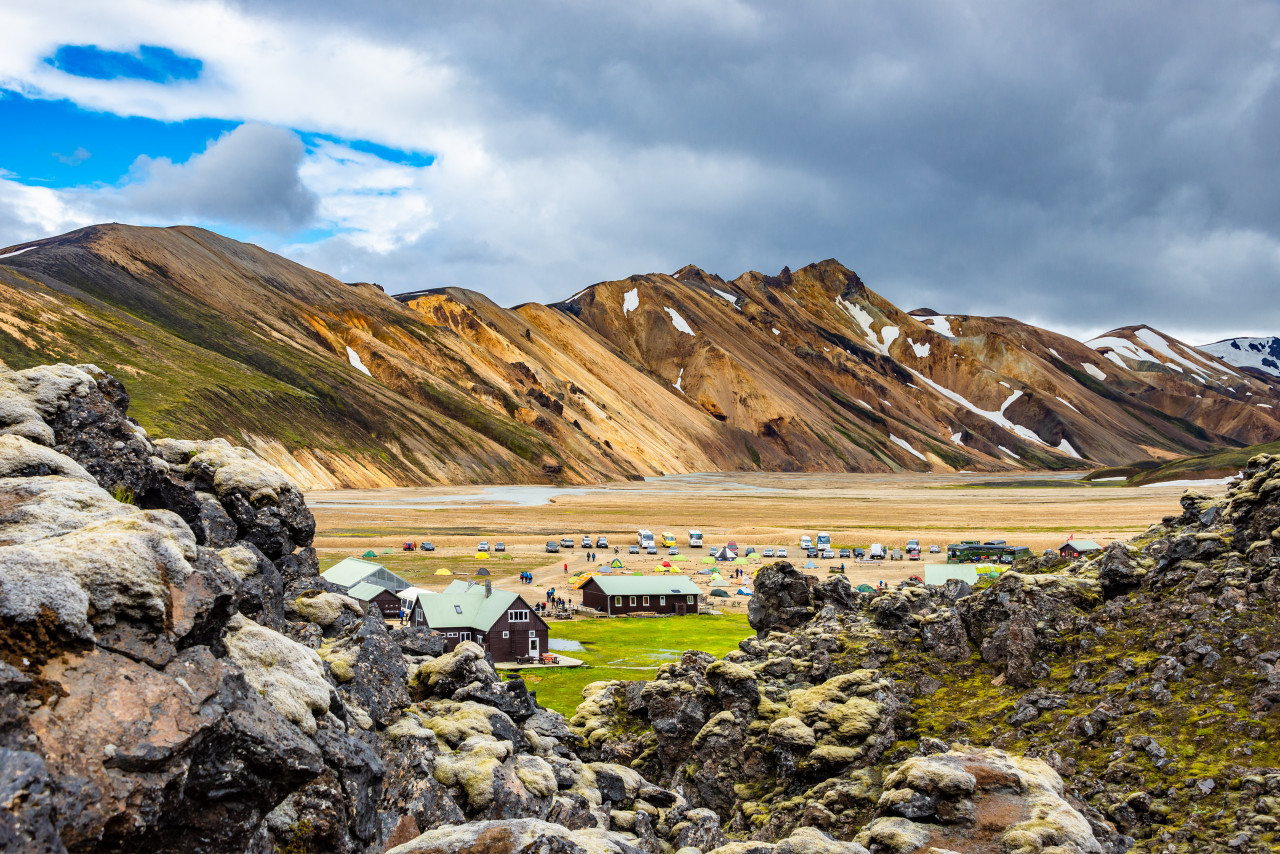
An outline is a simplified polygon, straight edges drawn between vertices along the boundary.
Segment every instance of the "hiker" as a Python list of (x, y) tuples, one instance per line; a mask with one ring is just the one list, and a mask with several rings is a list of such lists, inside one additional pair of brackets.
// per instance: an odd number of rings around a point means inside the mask
[(567, 573), (567, 567), (568, 569), (567, 561), (564, 565), (564, 571), (566, 575)]

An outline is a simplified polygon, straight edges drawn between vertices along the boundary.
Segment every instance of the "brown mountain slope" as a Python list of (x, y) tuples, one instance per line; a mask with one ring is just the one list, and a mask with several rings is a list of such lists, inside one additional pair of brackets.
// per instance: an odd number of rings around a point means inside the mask
[(109, 224), (0, 252), (0, 340), (0, 359), (17, 368), (53, 360), (92, 362), (129, 378), (135, 412), (146, 428), (162, 434), (220, 435), (253, 446), (309, 486), (511, 482), (588, 482), (692, 471), (772, 470), (851, 471), (1074, 468), (1233, 447), (1280, 437), (1280, 424), (1262, 402), (1276, 398), (1274, 386), (1227, 370), (1220, 377), (1137, 360), (1128, 365), (1088, 345), (1008, 319), (906, 313), (864, 285), (854, 273), (833, 260), (772, 276), (751, 272), (729, 282), (694, 267), (592, 285), (562, 304), (502, 308), (478, 293), (453, 288), (389, 297), (374, 285), (346, 284), (249, 245), (196, 228), (153, 229)]

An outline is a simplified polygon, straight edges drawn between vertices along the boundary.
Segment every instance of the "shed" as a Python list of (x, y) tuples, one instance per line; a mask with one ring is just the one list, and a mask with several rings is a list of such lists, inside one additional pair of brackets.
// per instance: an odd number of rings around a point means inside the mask
[(623, 615), (638, 611), (680, 615), (697, 613), (697, 603), (700, 592), (692, 580), (685, 576), (660, 576), (594, 577), (582, 586), (583, 605), (609, 615)]

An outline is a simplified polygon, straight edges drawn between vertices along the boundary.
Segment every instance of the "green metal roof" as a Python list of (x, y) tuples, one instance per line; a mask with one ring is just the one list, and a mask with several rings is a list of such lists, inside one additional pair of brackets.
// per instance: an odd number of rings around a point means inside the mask
[[(422, 609), (428, 626), (432, 628), (471, 628), (487, 631), (504, 615), (520, 595), (516, 592), (496, 589), (486, 598), (484, 584), (472, 584), (458, 579), (441, 592), (422, 592), (417, 597), (417, 607)], [(531, 610), (530, 620), (534, 622), (535, 616)]]
[(320, 574), (324, 579), (338, 585), (349, 587), (357, 585), (365, 578), (380, 569), (385, 569), (381, 565), (355, 557), (347, 557), (329, 569)]
[(1059, 551), (1068, 546), (1074, 547), (1078, 551), (1101, 551), (1102, 547), (1091, 540), (1081, 539), (1068, 541), (1059, 547)]
[(593, 579), (606, 595), (635, 595), (700, 594), (699, 588), (686, 576), (663, 575), (642, 577), (630, 576), (613, 577), (597, 576)]
[(370, 601), (380, 593), (389, 592), (386, 588), (374, 583), (362, 582), (352, 587), (347, 591), (347, 595), (355, 599), (366, 602)]

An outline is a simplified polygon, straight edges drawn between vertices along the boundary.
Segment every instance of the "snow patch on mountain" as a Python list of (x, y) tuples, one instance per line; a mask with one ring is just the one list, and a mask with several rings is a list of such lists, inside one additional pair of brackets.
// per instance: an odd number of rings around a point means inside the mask
[(1082, 363), (1083, 370), (1095, 379), (1099, 381), (1105, 381), (1107, 377), (1106, 373), (1091, 363)]
[(1060, 397), (1056, 397), (1057, 400), (1065, 405), (1074, 411), (1079, 412), (1071, 403)]
[(638, 290), (634, 288), (624, 294), (624, 301), (623, 305), (624, 315), (628, 314), (637, 309), (639, 305)]
[(939, 334), (949, 338), (954, 338), (955, 334), (952, 329), (949, 318), (944, 316), (931, 316), (918, 318), (921, 322)]
[(1082, 459), (1081, 455), (1077, 452), (1066, 438), (1063, 438), (1057, 447), (1057, 449), (1077, 459)]
[(957, 393), (946, 388), (908, 367), (910, 372), (940, 394), (1004, 428), (1010, 432), (1023, 438), (1041, 445), (1051, 447), (1030, 429), (1012, 422), (1005, 414), (1005, 410), (1024, 394), (1021, 390), (1014, 390), (997, 411), (984, 410)]
[(890, 440), (923, 461), (927, 462), (927, 458), (921, 453), (915, 449), (905, 440), (893, 434), (889, 435)]
[(714, 293), (731, 304), (736, 308), (737, 306), (738, 297), (732, 294), (715, 288), (710, 288)]
[(367, 367), (363, 363), (358, 353), (348, 345), (346, 351), (350, 365), (368, 376), (372, 377), (372, 375)]
[(676, 381), (673, 385), (674, 389), (675, 388), (683, 393), (682, 385), (683, 371), (683, 367), (681, 367), (679, 374)]
[(914, 352), (917, 358), (924, 358), (929, 356), (931, 348), (929, 342), (917, 343), (910, 338), (906, 340)]
[(24, 248), (0, 255), (0, 259), (9, 258), (19, 255), (37, 248), (36, 246), (29, 246)]
[(674, 308), (668, 307), (664, 307), (664, 309), (671, 319), (673, 324), (678, 331), (693, 336), (695, 332), (678, 312)]
[(962, 432), (955, 432), (950, 435), (950, 438), (953, 443), (959, 446), (964, 446), (963, 437)]

